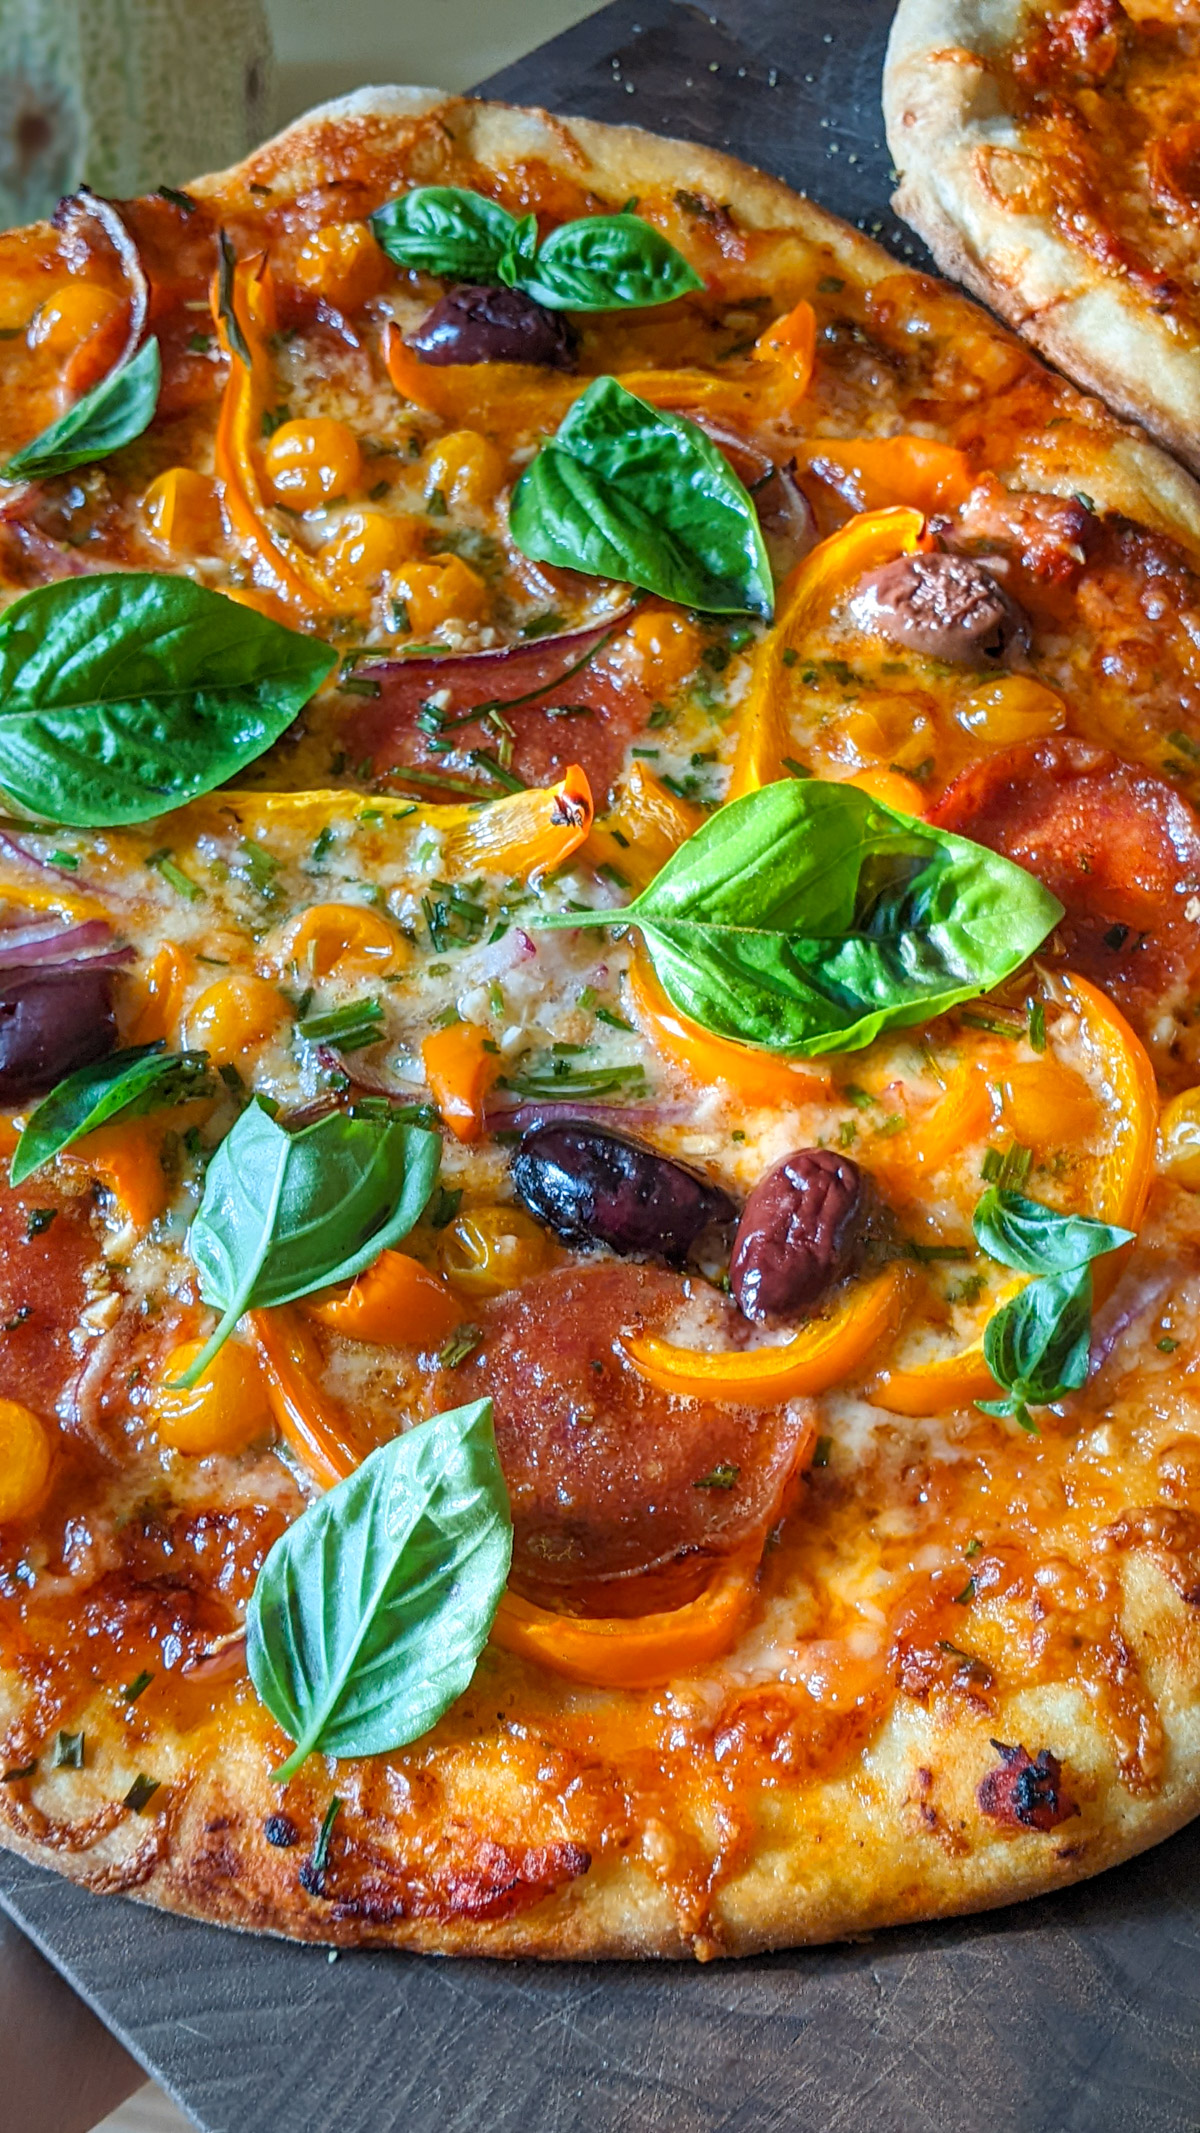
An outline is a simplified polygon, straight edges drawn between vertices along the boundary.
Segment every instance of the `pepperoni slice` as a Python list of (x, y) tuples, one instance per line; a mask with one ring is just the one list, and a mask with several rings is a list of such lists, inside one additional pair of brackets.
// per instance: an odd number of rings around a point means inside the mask
[(1067, 914), (1055, 937), (1055, 953), (1065, 964), (1100, 983), (1144, 1031), (1161, 1011), (1164, 997), (1193, 984), (1200, 975), (1200, 825), (1191, 807), (1164, 781), (1092, 744), (1064, 737), (989, 756), (955, 780), (932, 813), (931, 821), (999, 851), (1036, 875), (1062, 901)]
[(85, 1198), (64, 1203), (51, 1190), (39, 1192), (39, 1178), (31, 1178), (19, 1197), (9, 1190), (0, 1191), (0, 1373), (3, 1395), (50, 1419), (59, 1397), (81, 1366), (69, 1339), (86, 1300), (85, 1277), (87, 1267), (98, 1255), (90, 1224), (90, 1204)]
[[(560, 1269), (533, 1280), (489, 1306), (483, 1350), (437, 1389), (444, 1406), (489, 1392), (493, 1400), (498, 1448), (511, 1500), (515, 1526), (514, 1583), (528, 1596), (561, 1603), (566, 1594), (587, 1612), (622, 1613), (682, 1603), (703, 1580), (712, 1560), (765, 1533), (777, 1517), (806, 1434), (805, 1423), (787, 1410), (769, 1413), (669, 1396), (650, 1385), (622, 1360), (616, 1345), (622, 1332), (662, 1327), (685, 1294), (682, 1278), (645, 1265), (605, 1263)], [(655, 1573), (653, 1599), (646, 1598), (648, 1573)]]
[[(478, 780), (480, 796), (491, 796), (485, 765), (471, 766), (472, 750), (497, 759), (498, 745), (511, 739), (511, 770), (531, 787), (556, 783), (572, 763), (582, 765), (599, 806), (622, 768), (628, 743), (644, 728), (653, 705), (640, 686), (610, 669), (602, 655), (571, 674), (567, 670), (589, 650), (587, 636), (575, 636), (500, 654), (404, 661), (370, 669), (382, 692), (376, 700), (366, 700), (344, 731), (344, 745), (352, 763), (370, 763), (370, 776), (380, 778), (399, 767), (419, 769), (424, 776), (442, 769), (455, 781)], [(417, 722), (423, 705), (436, 695), (445, 738), (453, 741), (453, 755), (430, 748), (430, 737)], [(482, 711), (479, 721), (449, 726), (472, 708), (498, 703), (510, 734), (488, 722)], [(536, 701), (504, 706), (538, 691)]]

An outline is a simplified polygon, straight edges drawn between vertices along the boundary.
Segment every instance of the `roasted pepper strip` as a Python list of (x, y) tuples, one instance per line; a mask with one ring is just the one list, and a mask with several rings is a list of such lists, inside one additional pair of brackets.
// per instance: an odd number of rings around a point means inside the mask
[(681, 1396), (767, 1407), (789, 1397), (818, 1394), (846, 1381), (886, 1335), (895, 1331), (901, 1322), (910, 1286), (910, 1268), (894, 1263), (871, 1279), (854, 1285), (831, 1317), (812, 1320), (783, 1345), (744, 1351), (707, 1352), (684, 1349), (653, 1335), (635, 1335), (621, 1342), (622, 1352), (635, 1369), (660, 1389)]
[(996, 1101), (983, 1063), (974, 1060), (960, 1068), (925, 1114), (893, 1138), (865, 1142), (862, 1159), (882, 1185), (889, 1199), (904, 1204), (920, 1194), (927, 1179), (941, 1169), (959, 1149), (967, 1146), (987, 1132), (995, 1116)]
[[(1136, 1228), (1142, 1215), (1153, 1172), (1158, 1102), (1154, 1071), (1144, 1047), (1111, 1001), (1090, 980), (1066, 974), (1055, 981), (1059, 998), (1078, 1016), (1082, 1048), (1103, 1076), (1110, 1114), (1105, 1151), (1097, 1167), (1094, 1191), (1086, 1212), (1121, 1227)], [(872, 1403), (908, 1416), (936, 1414), (996, 1395), (997, 1387), (983, 1358), (982, 1338), (967, 1349), (917, 1369), (882, 1372), (867, 1396)], [(1115, 1284), (1130, 1247), (1105, 1256), (1093, 1266), (1094, 1293), (1101, 1300)], [(996, 1305), (1008, 1301), (1025, 1283), (1020, 1279), (1003, 1290)]]
[(913, 435), (901, 435), (888, 438), (809, 439), (799, 449), (798, 458), (820, 477), (830, 481), (857, 511), (873, 512), (891, 505), (911, 506), (925, 515), (957, 509), (969, 496), (975, 480), (966, 454), (942, 442)]
[(355, 1447), (345, 1410), (317, 1387), (321, 1361), (313, 1338), (296, 1312), (287, 1306), (249, 1313), (259, 1353), (269, 1405), (283, 1437), (319, 1486), (330, 1488), (356, 1470), (365, 1454)]
[(407, 1254), (386, 1248), (375, 1262), (352, 1282), (317, 1293), (303, 1301), (303, 1313), (330, 1329), (356, 1340), (385, 1345), (406, 1345), (425, 1350), (438, 1348), (464, 1315), (448, 1283)]
[(514, 793), (468, 815), (462, 825), (451, 832), (446, 845), (446, 862), (452, 871), (488, 870), (535, 883), (542, 874), (560, 865), (587, 839), (593, 822), (593, 804), (589, 783), (581, 766), (571, 766), (556, 786)]
[(229, 327), (220, 309), (215, 283), (212, 312), (230, 366), (218, 418), (215, 441), (215, 468), (223, 487), (223, 506), (236, 536), (250, 558), (256, 581), (300, 617), (319, 617), (337, 608), (337, 599), (306, 552), (271, 523), (259, 480), (257, 456), (263, 413), (272, 395), (272, 377), (266, 342), (274, 322), (273, 291), (265, 255), (237, 263), (233, 270), (231, 304), (250, 361), (230, 346)]
[(681, 1068), (703, 1088), (716, 1081), (734, 1092), (747, 1104), (796, 1105), (829, 1099), (829, 1079), (805, 1065), (793, 1064), (761, 1050), (712, 1035), (677, 1010), (659, 984), (642, 948), (635, 949), (627, 974), (631, 1003), (640, 1028), (660, 1054)]
[(776, 625), (760, 647), (734, 765), (730, 797), (737, 797), (784, 775), (783, 758), (789, 750), (788, 706), (806, 637), (813, 628), (825, 622), (835, 602), (866, 573), (916, 548), (922, 536), (923, 518), (917, 510), (899, 508), (860, 514), (810, 552), (789, 575), (779, 595)]
[(698, 1598), (676, 1610), (631, 1617), (579, 1617), (550, 1611), (508, 1590), (503, 1596), (491, 1631), (491, 1642), (573, 1681), (595, 1686), (635, 1689), (654, 1686), (721, 1655), (735, 1639), (753, 1599), (761, 1549), (756, 1545), (729, 1558)]
[(594, 864), (614, 867), (636, 891), (646, 886), (679, 846), (702, 825), (706, 814), (673, 794), (643, 763), (635, 761), (622, 785), (614, 808), (594, 822), (584, 856)]
[(483, 1132), (485, 1100), (499, 1072), (501, 1064), (497, 1047), (483, 1026), (460, 1022), (430, 1033), (421, 1043), (422, 1060), (433, 1098), (453, 1137), (465, 1143), (477, 1140)]

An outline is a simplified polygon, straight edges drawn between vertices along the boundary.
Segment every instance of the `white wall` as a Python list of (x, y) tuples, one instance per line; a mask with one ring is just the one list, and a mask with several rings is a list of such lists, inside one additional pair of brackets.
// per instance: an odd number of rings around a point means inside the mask
[(278, 112), (280, 123), (315, 102), (369, 82), (409, 82), (461, 90), (595, 10), (600, 0), (266, 0), (275, 40), (279, 83)]

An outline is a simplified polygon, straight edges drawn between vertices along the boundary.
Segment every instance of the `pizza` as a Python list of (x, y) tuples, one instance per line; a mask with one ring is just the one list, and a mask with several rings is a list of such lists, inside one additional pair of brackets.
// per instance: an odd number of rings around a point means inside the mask
[(1200, 130), (1194, 108), (1200, 49), (1194, 10), (1097, 0), (1032, 7), (1006, 0), (901, 0), (892, 29), (883, 85), (888, 140), (899, 174), (896, 208), (924, 238), (937, 261), (1081, 384), (1141, 424), (1193, 469), (1200, 467), (1200, 310), (1196, 230), (1200, 199)]
[(332, 1943), (486, 1955), (714, 1957), (974, 1909), (1064, 1885), (1162, 1838), (1200, 1804), (1200, 1415), (1193, 1390), (1200, 1269), (1199, 509), (1191, 478), (979, 310), (764, 176), (686, 142), (422, 92), (388, 89), (317, 110), (233, 171), (130, 202), (75, 195), (48, 224), (1, 238), (0, 634), (0, 1836), (77, 1882), (239, 1928)]

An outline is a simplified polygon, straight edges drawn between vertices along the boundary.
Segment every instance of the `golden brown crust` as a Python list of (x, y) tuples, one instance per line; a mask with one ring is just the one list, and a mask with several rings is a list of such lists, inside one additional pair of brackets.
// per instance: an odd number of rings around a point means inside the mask
[[(740, 1647), (720, 1695), (703, 1675), (666, 1690), (682, 1745), (673, 1772), (637, 1780), (639, 1699), (579, 1694), (502, 1653), (489, 1652), (439, 1747), (423, 1762), (308, 1767), (282, 1797), (270, 1780), (279, 1738), (242, 1683), (191, 1733), (147, 1717), (142, 1750), (163, 1777), (163, 1798), (140, 1814), (112, 1814), (97, 1783), (60, 1823), (33, 1807), (20, 1777), (0, 1788), (0, 1835), (14, 1850), (79, 1882), (233, 1927), (343, 1945), (387, 1945), (431, 1952), (562, 1958), (738, 1954), (987, 1907), (1066, 1885), (1157, 1842), (1200, 1809), (1200, 1632), (1194, 1595), (1170, 1574), (1182, 1544), (1132, 1510), (1120, 1530), (1103, 1603), (1112, 1613), (1094, 1647), (1110, 1654), (1118, 1718), (1098, 1716), (1095, 1683), (1070, 1676), (988, 1696), (947, 1634), (925, 1651), (890, 1648), (869, 1693), (820, 1713), (827, 1753), (807, 1760), (768, 1693), (779, 1661)], [(775, 182), (720, 154), (642, 133), (405, 90), (371, 90), (303, 119), (233, 172), (197, 182), (196, 193), (216, 197), (259, 182), (305, 194), (371, 145), (395, 154), (430, 121), (451, 128), (481, 164), (501, 169), (533, 157), (608, 196), (685, 184), (731, 205), (749, 227), (791, 227), (825, 249), (847, 281), (871, 289), (896, 274), (895, 263), (867, 240)], [(1069, 499), (1077, 490), (1200, 556), (1200, 490), (1150, 442), (1075, 399), (1070, 434), (1017, 448), (1011, 482)], [(1036, 1752), (1049, 1742), (1067, 1769), (1051, 1827), (991, 1814), (979, 1789), (1007, 1767), (995, 1742)], [(324, 1872), (304, 1874), (331, 1791), (344, 1800)], [(938, 335), (976, 329), (979, 315), (965, 299), (939, 291)], [(1055, 1560), (1062, 1577), (1096, 1548), (1096, 1521)], [(763, 1587), (772, 1604), (802, 1589), (786, 1558)], [(729, 1692), (741, 1699), (720, 1740), (709, 1715)], [(667, 1786), (674, 1820), (645, 1808)], [(277, 1844), (263, 1834), (281, 1814), (292, 1829)], [(1036, 1622), (1036, 1564), (1022, 1590)], [(850, 1548), (862, 1538), (846, 1504)]]

